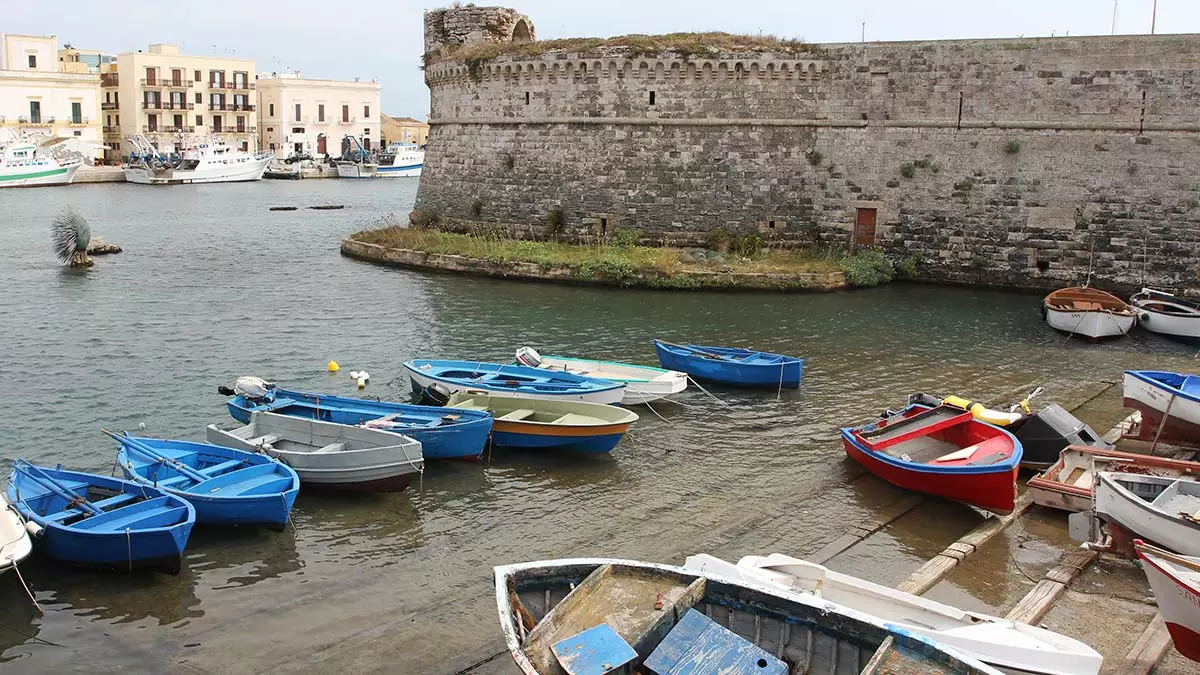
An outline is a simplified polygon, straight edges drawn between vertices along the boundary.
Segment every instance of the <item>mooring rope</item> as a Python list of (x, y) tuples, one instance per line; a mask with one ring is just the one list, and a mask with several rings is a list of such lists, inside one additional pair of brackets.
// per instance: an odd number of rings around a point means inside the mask
[(704, 393), (718, 403), (729, 408), (730, 404), (721, 400), (702, 386), (699, 382), (695, 380), (692, 376), (688, 375), (689, 382), (691, 382)]
[(44, 611), (36, 600), (29, 586), (24, 579), (20, 571), (16, 560), (14, 558), (10, 563), (20, 582), (34, 606), (40, 614), (44, 614)]
[(128, 567), (130, 574), (133, 570), (132, 559), (132, 548), (130, 528), (127, 527), (125, 531), (127, 539)]

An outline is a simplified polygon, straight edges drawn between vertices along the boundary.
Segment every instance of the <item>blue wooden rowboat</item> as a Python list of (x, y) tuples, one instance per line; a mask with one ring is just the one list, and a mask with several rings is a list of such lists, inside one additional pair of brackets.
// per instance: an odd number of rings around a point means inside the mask
[(403, 363), (415, 393), (424, 393), (429, 386), (436, 384), (444, 387), (452, 393), (461, 392), (475, 393), (484, 392), (499, 396), (516, 396), (553, 400), (616, 404), (623, 400), (625, 383), (587, 377), (567, 372), (546, 370), (517, 365), (506, 365), (485, 362), (417, 359)]
[(186, 500), (155, 487), (94, 474), (33, 466), (23, 458), (14, 463), (7, 490), (8, 499), (26, 519), (44, 528), (35, 546), (53, 558), (78, 564), (126, 570), (138, 568), (163, 568), (175, 574), (180, 568), (182, 554), (196, 519), (195, 510)]
[(764, 388), (799, 388), (803, 370), (803, 359), (778, 354), (735, 348), (675, 344), (656, 339), (654, 343), (659, 360), (663, 368), (685, 372), (695, 379), (741, 387)]
[(299, 488), (299, 478), (294, 470), (268, 456), (205, 443), (132, 437), (114, 434), (113, 438), (120, 443), (116, 459), (128, 480), (163, 489), (188, 501), (195, 508), (197, 524), (262, 525), (282, 530), (286, 525)]
[(345, 425), (362, 426), (403, 434), (421, 442), (424, 459), (478, 459), (484, 451), (492, 426), (492, 417), (485, 412), (467, 410), (450, 412), (438, 407), (386, 402), (277, 389), (270, 389), (264, 398), (252, 399), (242, 395), (231, 398), (227, 404), (230, 414), (241, 423), (249, 424), (253, 412), (266, 412)]

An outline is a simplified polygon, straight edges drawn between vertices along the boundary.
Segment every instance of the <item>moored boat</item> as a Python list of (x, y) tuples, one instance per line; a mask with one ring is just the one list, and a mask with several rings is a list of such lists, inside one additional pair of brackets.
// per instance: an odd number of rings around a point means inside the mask
[(1022, 447), (1012, 434), (998, 427), (975, 420), (971, 412), (951, 406), (930, 407), (912, 404), (896, 414), (873, 423), (855, 428), (842, 428), (841, 433), (846, 453), (873, 474), (900, 487), (962, 502), (999, 515), (1010, 513), (1014, 507), (1016, 492), (1015, 482), (1022, 454)]
[(713, 573), (724, 577), (764, 584), (791, 593), (799, 593), (855, 610), (910, 632), (956, 648), (988, 664), (1009, 672), (1034, 673), (1045, 675), (1097, 675), (1104, 659), (1098, 652), (1080, 641), (1042, 628), (979, 613), (966, 611), (925, 598), (830, 570), (821, 565), (779, 554), (743, 557), (735, 564), (706, 554), (689, 556), (684, 565), (686, 569)]
[(178, 144), (177, 152), (170, 155), (164, 154), (144, 136), (133, 136), (126, 140), (134, 150), (130, 161), (122, 167), (126, 182), (148, 185), (166, 185), (237, 182), (260, 180), (274, 156), (272, 152), (255, 154), (229, 146), (219, 138), (181, 140)]
[(425, 150), (418, 145), (394, 143), (389, 145), (386, 151), (379, 154), (376, 175), (380, 177), (419, 177), (422, 172), (425, 154)]
[(1094, 514), (1104, 521), (1112, 521), (1140, 538), (1184, 555), (1200, 555), (1200, 484), (1193, 480), (1123, 473), (1100, 472), (1094, 493)]
[(57, 157), (41, 151), (37, 145), (24, 141), (13, 140), (0, 146), (0, 187), (21, 187), (63, 185), (71, 183), (77, 170), (82, 166), (82, 157)]
[(794, 389), (800, 386), (803, 369), (803, 359), (777, 354), (746, 349), (671, 343), (655, 339), (654, 344), (661, 366), (666, 369), (683, 372), (696, 379), (739, 387), (756, 388), (785, 388)]
[(832, 675), (844, 673), (877, 673), (998, 675), (999, 671), (957, 650), (847, 608), (799, 594), (784, 593), (763, 585), (673, 566), (614, 559), (582, 558), (514, 564), (495, 568), (496, 598), (502, 632), (512, 657), (524, 675), (556, 675), (565, 672), (661, 673), (716, 672), (740, 673)]
[(541, 399), (460, 393), (452, 395), (447, 405), (449, 409), (469, 411), (487, 411), (494, 416), (492, 439), (496, 446), (529, 449), (546, 449), (585, 453), (608, 453), (617, 445), (632, 423), (638, 419), (638, 415), (628, 410), (609, 405), (575, 401), (550, 401)]
[(631, 405), (649, 403), (684, 390), (687, 385), (687, 377), (685, 373), (647, 366), (558, 356), (542, 355), (532, 348), (522, 347), (516, 351), (516, 361), (528, 367), (567, 372), (588, 377), (623, 383), (625, 387), (621, 405)]
[(1191, 342), (1200, 340), (1200, 302), (1182, 298), (1173, 294), (1144, 287), (1140, 292), (1130, 297), (1130, 303), (1137, 312), (1138, 324), (1144, 329), (1166, 336)]
[(356, 179), (373, 178), (377, 176), (378, 166), (374, 163), (362, 161), (357, 162), (353, 161), (337, 161), (335, 167), (339, 178), (347, 178)]
[(1178, 555), (1135, 539), (1134, 545), (1146, 576), (1154, 593), (1156, 602), (1177, 651), (1188, 659), (1200, 662), (1200, 585), (1200, 558)]
[(1084, 336), (1094, 340), (1125, 335), (1133, 327), (1136, 317), (1134, 310), (1123, 300), (1113, 294), (1085, 286), (1064, 288), (1054, 291), (1044, 298), (1042, 311), (1048, 324), (1053, 328), (1068, 333)]
[(0, 492), (0, 575), (12, 569), (27, 557), (32, 552), (32, 542), (26, 527), (26, 523), (14, 505), (9, 502), (6, 493)]
[(1123, 405), (1141, 412), (1140, 437), (1144, 440), (1158, 440), (1179, 444), (1200, 445), (1200, 375), (1148, 370), (1131, 370), (1124, 373), (1123, 382)]
[(248, 424), (229, 428), (211, 425), (207, 428), (207, 440), (211, 443), (252, 452), (263, 452), (280, 460), (295, 470), (303, 485), (330, 490), (374, 492), (396, 492), (404, 490), (424, 470), (420, 442), (409, 437), (391, 432), (256, 411)]
[(484, 451), (492, 426), (491, 416), (484, 412), (465, 410), (450, 413), (439, 407), (388, 402), (271, 388), (256, 397), (247, 392), (239, 392), (235, 389), (236, 395), (227, 402), (228, 409), (233, 418), (243, 423), (249, 423), (252, 412), (267, 412), (340, 424), (355, 425), (404, 434), (420, 442), (424, 459), (478, 459)]
[(163, 568), (171, 573), (180, 570), (181, 557), (195, 522), (195, 511), (187, 501), (158, 488), (100, 475), (31, 465), (27, 460), (19, 459), (14, 463), (7, 490), (7, 498), (25, 520), (34, 522), (43, 529), (36, 546), (51, 557), (71, 563), (124, 570), (139, 568)]
[(265, 455), (204, 443), (114, 435), (120, 445), (116, 459), (128, 480), (162, 489), (190, 502), (196, 511), (196, 522), (201, 524), (260, 525), (281, 529), (285, 527), (299, 489), (299, 479), (295, 471), (286, 465)]
[(1093, 491), (1099, 473), (1104, 471), (1176, 478), (1187, 476), (1200, 476), (1200, 463), (1155, 456), (1090, 447), (1073, 445), (1063, 450), (1058, 461), (1042, 472), (1029, 480), (1028, 487), (1034, 503), (1051, 508), (1075, 512), (1083, 512), (1092, 509)]
[(468, 361), (418, 359), (406, 362), (402, 365), (409, 376), (414, 393), (422, 393), (436, 383), (450, 392), (485, 392), (500, 396), (518, 396), (551, 400), (573, 400), (609, 404), (619, 403), (623, 399), (625, 384), (582, 376), (566, 372), (545, 370), (516, 365)]

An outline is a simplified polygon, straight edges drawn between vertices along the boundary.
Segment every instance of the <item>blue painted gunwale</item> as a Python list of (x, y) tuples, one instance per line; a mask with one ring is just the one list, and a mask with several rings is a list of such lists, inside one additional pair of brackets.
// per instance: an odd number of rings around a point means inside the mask
[(118, 439), (121, 445), (117, 453), (117, 460), (127, 480), (163, 489), (188, 501), (196, 509), (196, 521), (200, 524), (262, 525), (282, 530), (286, 525), (300, 486), (298, 475), (288, 466), (268, 456), (205, 443), (132, 437), (133, 441), (146, 445), (155, 451), (213, 479), (202, 484), (178, 470), (142, 453), (130, 444)]
[[(68, 524), (63, 522), (86, 513), (79, 507), (67, 508), (68, 500), (32, 480), (19, 467), (24, 460), (18, 460), (10, 474), (7, 489), (8, 499), (25, 519), (45, 528), (41, 537), (35, 540), (35, 548), (54, 558), (72, 563), (120, 569), (151, 567), (163, 567), (172, 573), (179, 570), (183, 552), (196, 520), (195, 510), (186, 500), (162, 490), (132, 482), (100, 475), (45, 467), (35, 467), (47, 476), (85, 498), (90, 486), (119, 493), (111, 498), (91, 501), (99, 507), (115, 506), (102, 514), (90, 516)], [(119, 523), (122, 518), (131, 518), (130, 523)]]
[(576, 396), (582, 394), (606, 392), (625, 388), (625, 383), (587, 377), (565, 372), (486, 362), (445, 360), (418, 359), (404, 362), (405, 369), (422, 377), (452, 385), (477, 390), (517, 393), (541, 396)]
[[(889, 454), (871, 449), (864, 445), (852, 434), (856, 431), (868, 431), (875, 427), (875, 423), (854, 427), (843, 427), (840, 431), (844, 441), (881, 462), (903, 470), (922, 473), (962, 475), (967, 474), (983, 474), (1001, 472), (1010, 472), (1019, 465), (1023, 452), (1023, 447), (1013, 434), (1000, 427), (975, 420), (976, 422), (1000, 431), (1014, 443), (1014, 453), (1004, 462), (988, 465), (942, 466), (907, 461)], [(910, 410), (930, 410), (930, 407), (917, 404), (912, 404), (904, 408), (902, 412)]]
[[(1129, 370), (1125, 373), (1157, 388), (1161, 389), (1178, 397), (1194, 402), (1200, 403), (1200, 389), (1189, 390), (1184, 388), (1184, 385), (1194, 382), (1200, 382), (1200, 375), (1192, 375), (1165, 371)], [(1192, 382), (1188, 382), (1190, 378)]]
[[(685, 372), (693, 378), (741, 387), (799, 388), (803, 374), (803, 359), (780, 354), (743, 349), (689, 344), (680, 346), (671, 345), (655, 339), (654, 344), (661, 366), (666, 369)], [(702, 352), (720, 357), (715, 359), (697, 353)]]
[[(492, 416), (486, 412), (465, 410), (448, 411), (444, 408), (319, 394), (275, 388), (268, 396), (268, 400), (256, 404), (239, 395), (228, 400), (227, 406), (232, 418), (247, 425), (253, 412), (266, 412), (349, 425), (357, 425), (391, 415), (400, 415), (392, 430), (420, 441), (424, 459), (477, 459), (482, 455), (492, 428)], [(461, 416), (458, 420), (448, 421), (444, 418), (449, 412)]]
[(493, 435), (493, 442), (496, 446), (530, 450), (545, 449), (557, 451), (591, 454), (606, 454), (611, 452), (619, 443), (626, 433), (602, 434), (590, 436), (551, 436), (551, 435), (496, 431)]

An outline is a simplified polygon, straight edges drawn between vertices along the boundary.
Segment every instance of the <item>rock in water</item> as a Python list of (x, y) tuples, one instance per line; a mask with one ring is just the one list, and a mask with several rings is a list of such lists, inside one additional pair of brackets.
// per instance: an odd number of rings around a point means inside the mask
[(117, 254), (122, 252), (123, 250), (119, 245), (107, 242), (103, 237), (91, 237), (87, 247), (87, 253), (91, 255)]

